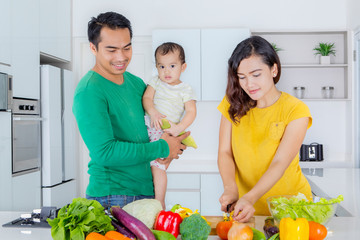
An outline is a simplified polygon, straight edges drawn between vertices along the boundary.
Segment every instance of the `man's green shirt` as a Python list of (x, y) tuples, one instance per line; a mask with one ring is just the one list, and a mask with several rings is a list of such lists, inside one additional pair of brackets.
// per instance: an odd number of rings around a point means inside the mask
[(94, 71), (89, 71), (80, 81), (75, 91), (73, 108), (73, 112), (77, 121), (80, 133), (88, 149), (91, 160), (88, 165), (90, 178), (86, 193), (92, 197), (96, 197), (112, 195), (128, 195), (132, 196), (145, 195), (154, 195), (152, 176), (149, 162), (157, 158), (167, 157), (169, 154), (169, 148), (166, 142), (161, 139), (155, 142), (149, 143), (149, 139), (146, 127), (144, 121), (144, 110), (142, 104), (142, 97), (146, 87), (145, 83), (139, 78), (127, 72), (124, 73), (124, 82), (120, 85), (106, 79)]

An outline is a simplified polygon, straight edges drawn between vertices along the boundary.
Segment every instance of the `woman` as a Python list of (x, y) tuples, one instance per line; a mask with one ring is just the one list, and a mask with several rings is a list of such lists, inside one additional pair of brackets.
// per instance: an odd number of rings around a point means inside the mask
[(269, 215), (266, 199), (271, 196), (286, 194), (296, 194), (300, 192), (306, 195), (311, 195), (311, 189), (299, 166), (299, 157), (298, 153), (308, 128), (311, 126), (312, 120), (308, 107), (298, 99), (284, 92), (279, 91), (275, 85), (279, 80), (281, 72), (281, 67), (279, 58), (270, 43), (258, 36), (253, 36), (238, 44), (228, 62), (228, 83), (225, 97), (217, 108), (222, 114), (220, 126), (218, 160), (218, 165), (224, 187), (224, 192), (220, 198), (221, 208), (225, 212), (229, 203), (234, 211), (234, 219), (240, 222), (246, 222), (254, 215)]

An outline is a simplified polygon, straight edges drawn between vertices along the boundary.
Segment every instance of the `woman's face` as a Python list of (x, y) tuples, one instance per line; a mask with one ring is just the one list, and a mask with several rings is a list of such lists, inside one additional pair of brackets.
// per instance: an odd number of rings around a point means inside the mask
[(251, 99), (256, 100), (260, 100), (264, 99), (273, 93), (274, 90), (277, 91), (274, 84), (273, 79), (277, 74), (277, 65), (275, 64), (271, 68), (263, 62), (261, 57), (256, 55), (252, 55), (252, 56), (248, 58), (241, 61), (237, 70), (237, 74), (239, 79), (240, 87), (248, 94)]

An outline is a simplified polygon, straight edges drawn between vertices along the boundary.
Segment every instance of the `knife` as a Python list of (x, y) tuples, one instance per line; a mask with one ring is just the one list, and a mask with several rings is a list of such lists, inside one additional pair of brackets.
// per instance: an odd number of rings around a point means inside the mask
[(226, 208), (227, 217), (229, 218), (230, 216), (230, 212), (229, 212), (232, 205), (233, 204), (228, 204)]

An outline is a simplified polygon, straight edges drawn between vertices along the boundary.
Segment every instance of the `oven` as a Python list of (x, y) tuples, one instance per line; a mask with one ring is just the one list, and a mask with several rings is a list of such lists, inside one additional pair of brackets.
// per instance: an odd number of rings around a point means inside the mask
[(12, 172), (13, 176), (21, 175), (27, 173), (39, 171), (41, 166), (41, 128), (40, 105), (38, 100), (17, 98), (14, 98), (12, 104), (13, 104), (12, 113), (12, 162)]

